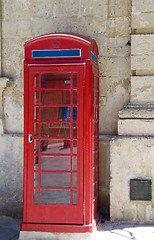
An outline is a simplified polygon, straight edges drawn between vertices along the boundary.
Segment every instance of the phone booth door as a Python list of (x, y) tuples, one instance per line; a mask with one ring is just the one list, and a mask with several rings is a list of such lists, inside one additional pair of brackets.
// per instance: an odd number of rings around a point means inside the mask
[(30, 66), (28, 69), (28, 77), (29, 81), (28, 86), (28, 130), (27, 134), (28, 140), (28, 146), (27, 197), (27, 205), (26, 218), (28, 223), (48, 223), (83, 224), (83, 85), (83, 65), (77, 66), (69, 66), (63, 65), (51, 66), (37, 67)]

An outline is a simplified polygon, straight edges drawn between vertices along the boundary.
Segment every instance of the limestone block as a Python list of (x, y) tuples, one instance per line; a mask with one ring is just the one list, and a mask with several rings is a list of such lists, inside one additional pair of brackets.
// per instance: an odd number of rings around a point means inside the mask
[[(109, 89), (107, 89), (106, 103), (104, 106), (100, 106), (99, 119), (100, 117), (100, 127), (99, 129), (101, 134), (117, 134), (117, 127), (118, 117), (118, 113), (121, 108), (128, 103), (129, 99), (129, 94), (128, 87), (124, 84), (125, 83), (121, 84), (121, 79), (114, 77), (112, 78), (107, 78)], [(117, 82), (113, 82), (116, 80), (117, 80)], [(111, 87), (109, 86), (110, 84), (111, 86)], [(114, 102), (113, 100), (114, 98)]]
[(143, 69), (144, 70), (146, 71), (146, 74), (145, 73), (144, 71), (145, 76), (146, 75), (149, 75), (148, 73), (149, 71), (154, 69), (154, 55), (144, 55), (140, 56), (131, 56), (131, 68), (134, 72), (134, 70), (138, 70), (138, 71)]
[(154, 16), (154, 12), (144, 13), (139, 12), (137, 13), (132, 13), (132, 28), (134, 33), (154, 33), (154, 20), (153, 22)]
[(144, 108), (135, 106), (133, 107), (127, 107), (119, 111), (119, 118), (124, 119), (154, 119), (154, 107), (148, 108), (148, 106), (144, 106)]
[(131, 0), (113, 0), (109, 1), (109, 15), (110, 17), (115, 16), (129, 16), (131, 12)]
[[(13, 19), (14, 21), (19, 20), (28, 20), (30, 17), (31, 10), (30, 7), (30, 2), (32, 1), (26, 0), (22, 0), (18, 1), (1, 1), (2, 9), (2, 19), (5, 21), (11, 21)], [(12, 25), (13, 27), (13, 24)]]
[(16, 91), (11, 92), (7, 91), (9, 92), (7, 93), (11, 95), (7, 95), (5, 94), (3, 99), (4, 101), (4, 111), (5, 125), (5, 129), (7, 133), (23, 133), (24, 116), (23, 111), (23, 93), (19, 92), (14, 92)]
[(115, 57), (130, 56), (130, 46), (128, 45), (127, 44), (130, 39), (130, 36), (123, 37), (119, 36), (115, 37), (117, 38), (108, 38), (108, 56), (111, 57)]
[[(153, 166), (154, 162), (153, 154), (154, 154), (154, 137), (116, 137), (111, 139), (110, 146), (110, 179), (111, 177), (110, 186), (110, 213), (112, 221), (128, 221), (132, 223), (145, 223), (152, 222), (152, 219), (149, 207), (150, 205), (150, 208), (154, 206), (154, 200), (150, 201), (136, 201), (130, 200), (130, 179), (135, 179), (139, 178), (146, 179), (150, 179), (154, 177), (151, 166)], [(152, 187), (152, 194), (154, 193), (154, 189)], [(148, 214), (151, 220), (147, 218)]]
[(124, 76), (124, 78), (128, 78), (130, 75), (130, 58), (128, 57), (119, 57), (115, 58), (109, 58), (107, 64), (107, 75), (110, 76), (119, 76), (117, 77), (121, 76)]
[[(49, 19), (53, 17), (56, 13), (56, 5), (54, 0), (44, 0), (46, 1), (32, 0), (34, 1), (30, 1), (31, 18), (33, 19), (37, 19), (39, 21), (41, 19)], [(56, 1), (58, 6), (62, 8), (58, 10), (65, 11), (65, 9), (62, 3), (66, 1), (61, 2), (61, 5), (59, 3), (59, 1)], [(61, 6), (62, 5), (62, 7)]]
[(131, 18), (123, 16), (125, 17), (119, 17), (109, 18), (108, 21), (108, 35), (109, 37), (122, 36), (128, 36), (130, 33), (130, 19)]
[(131, 55), (149, 55), (150, 58), (152, 54), (153, 56), (154, 54), (154, 34), (148, 34), (144, 35), (139, 34), (137, 35), (132, 35), (131, 38)]
[(135, 135), (146, 136), (154, 136), (154, 119), (150, 120), (142, 119), (129, 119), (121, 120), (122, 119), (118, 120), (118, 135), (137, 136)]
[(22, 213), (22, 176), (23, 168), (22, 170), (23, 162), (23, 135), (9, 135), (5, 134), (2, 136), (0, 136), (0, 144), (1, 148), (0, 161), (1, 165), (0, 170), (0, 187), (1, 191), (0, 198), (0, 214), (3, 215), (15, 217), (21, 217)]
[(4, 130), (3, 121), (0, 117), (0, 135), (3, 135), (4, 134)]
[(131, 102), (135, 103), (136, 102), (146, 103), (147, 102), (154, 102), (154, 77), (152, 76), (142, 76), (138, 77), (131, 77)]
[(154, 11), (154, 7), (153, 0), (139, 0), (141, 1), (137, 0), (132, 0), (132, 11), (133, 13), (144, 12), (150, 12)]
[(85, 17), (93, 17), (95, 13), (95, 17), (100, 17), (104, 19), (104, 20), (107, 19), (108, 13), (108, 5), (107, 0), (101, 0), (103, 1), (97, 0), (96, 1), (90, 0), (83, 0), (85, 1), (81, 1), (81, 15)]

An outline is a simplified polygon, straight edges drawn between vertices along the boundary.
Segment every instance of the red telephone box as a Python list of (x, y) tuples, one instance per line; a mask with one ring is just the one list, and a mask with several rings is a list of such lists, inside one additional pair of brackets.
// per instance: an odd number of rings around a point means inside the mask
[(92, 39), (82, 37), (69, 34), (50, 34), (39, 37), (28, 42), (24, 45), (25, 49), (24, 76), (25, 90), (24, 107), (25, 105), (24, 147), (24, 185), (23, 208), (23, 221), (21, 225), (21, 231), (67, 232), (91, 232), (94, 228), (98, 219), (98, 170), (99, 124), (99, 82), (98, 57), (98, 50), (96, 42)]

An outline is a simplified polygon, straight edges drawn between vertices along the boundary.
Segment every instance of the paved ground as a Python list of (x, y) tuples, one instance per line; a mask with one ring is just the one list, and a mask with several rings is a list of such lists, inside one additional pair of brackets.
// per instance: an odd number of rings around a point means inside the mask
[[(29, 234), (28, 240), (34, 239), (45, 239), (55, 240), (65, 239), (69, 240), (73, 239), (78, 240), (83, 239), (88, 240), (86, 239), (107, 240), (154, 240), (154, 225), (129, 225), (123, 224), (111, 223), (108, 221), (102, 222), (103, 222), (98, 224), (97, 229), (90, 238), (87, 236), (83, 237), (82, 235), (78, 234), (59, 234), (53, 235), (53, 237), (46, 238), (44, 234), (44, 238), (38, 238), (36, 235), (36, 238), (34, 236), (32, 237), (31, 238)], [(0, 223), (0, 240), (17, 240), (19, 239), (19, 235), (20, 225), (18, 220), (18, 223), (13, 222), (9, 223)]]

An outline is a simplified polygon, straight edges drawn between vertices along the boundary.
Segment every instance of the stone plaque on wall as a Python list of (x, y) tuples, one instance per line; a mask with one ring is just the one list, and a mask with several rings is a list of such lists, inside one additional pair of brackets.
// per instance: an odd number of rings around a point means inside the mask
[(150, 179), (130, 179), (130, 200), (147, 201), (151, 201), (152, 199), (152, 186), (151, 188), (152, 183)]

